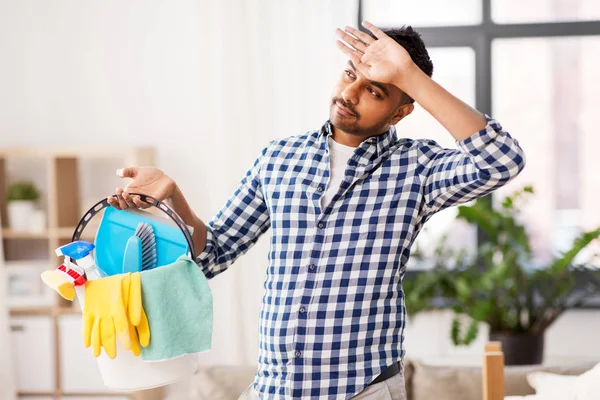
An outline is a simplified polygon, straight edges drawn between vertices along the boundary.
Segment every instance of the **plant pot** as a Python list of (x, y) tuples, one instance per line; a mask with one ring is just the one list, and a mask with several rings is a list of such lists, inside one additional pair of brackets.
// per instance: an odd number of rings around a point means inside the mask
[(501, 343), (502, 349), (504, 355), (505, 365), (537, 365), (542, 363), (544, 350), (544, 335), (522, 334), (512, 333), (490, 332), (490, 341), (497, 341)]
[(8, 225), (11, 230), (18, 232), (29, 232), (29, 217), (34, 211), (35, 202), (28, 200), (12, 200), (7, 203)]

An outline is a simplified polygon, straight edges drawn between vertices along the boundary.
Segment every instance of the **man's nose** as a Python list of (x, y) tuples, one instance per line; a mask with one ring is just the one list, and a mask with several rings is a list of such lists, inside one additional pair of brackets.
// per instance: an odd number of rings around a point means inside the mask
[(343, 100), (347, 103), (351, 103), (352, 105), (356, 105), (358, 102), (358, 86), (355, 82), (345, 87), (347, 88), (345, 88), (342, 92), (342, 96)]

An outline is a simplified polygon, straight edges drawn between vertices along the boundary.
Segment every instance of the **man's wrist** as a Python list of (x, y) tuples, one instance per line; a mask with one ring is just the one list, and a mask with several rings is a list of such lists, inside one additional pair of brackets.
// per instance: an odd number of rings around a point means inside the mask
[(426, 76), (423, 72), (415, 63), (411, 61), (407, 66), (401, 69), (393, 83), (397, 87), (405, 93), (413, 98), (418, 87), (418, 81), (422, 79), (424, 75)]

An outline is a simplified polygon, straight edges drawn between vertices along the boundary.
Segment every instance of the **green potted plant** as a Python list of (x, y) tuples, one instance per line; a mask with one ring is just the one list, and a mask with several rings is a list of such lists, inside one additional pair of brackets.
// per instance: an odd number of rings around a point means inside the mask
[[(477, 257), (469, 258), (458, 256), (454, 266), (449, 267), (440, 262), (429, 271), (419, 274), (416, 279), (405, 286), (407, 312), (411, 315), (420, 311), (439, 308), (452, 308), (456, 313), (450, 332), (454, 345), (468, 345), (478, 336), (479, 323), (487, 323), (490, 329), (490, 340), (502, 341), (506, 365), (538, 364), (542, 362), (545, 330), (566, 310), (583, 302), (600, 288), (600, 272), (596, 269), (585, 268), (574, 263), (577, 256), (585, 247), (600, 236), (600, 228), (580, 234), (574, 241), (571, 249), (558, 255), (548, 264), (541, 267), (533, 265), (532, 254), (527, 230), (518, 220), (520, 205), (534, 192), (532, 187), (526, 187), (503, 199), (501, 209), (494, 209), (479, 199), (471, 205), (458, 207), (458, 218), (475, 225), (485, 233), (488, 239), (479, 249)], [(588, 275), (587, 287), (576, 292), (574, 269)], [(466, 326), (462, 323), (464, 315), (468, 317)], [(451, 259), (447, 253), (443, 258)]]
[(15, 181), (7, 187), (7, 200), (8, 222), (10, 228), (15, 231), (20, 232), (29, 231), (29, 217), (34, 213), (36, 202), (39, 200), (40, 194), (34, 183), (30, 181)]

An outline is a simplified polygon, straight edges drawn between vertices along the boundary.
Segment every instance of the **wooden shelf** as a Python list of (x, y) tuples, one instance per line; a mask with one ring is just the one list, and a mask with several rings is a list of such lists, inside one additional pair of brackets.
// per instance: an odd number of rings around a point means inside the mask
[(11, 317), (32, 316), (49, 315), (53, 315), (54, 311), (54, 307), (49, 306), (47, 307), (10, 307), (9, 312)]
[(17, 392), (17, 396), (20, 397), (26, 397), (24, 398), (31, 397), (39, 397), (60, 396), (60, 393), (56, 391), (52, 392), (35, 392), (19, 391), (21, 392)]
[[(72, 237), (75, 230), (75, 226), (71, 227), (67, 227), (57, 228), (53, 230), (51, 235), (59, 239), (66, 239), (71, 240)], [(93, 241), (95, 234), (91, 232), (93, 231), (90, 226), (85, 228), (80, 239), (88, 241)]]
[(57, 391), (53, 392), (18, 392), (17, 395), (24, 398), (31, 397), (51, 397), (55, 396), (70, 397), (130, 397), (131, 395), (126, 393), (122, 393), (106, 392), (102, 393), (96, 392), (66, 392)]
[(103, 392), (105, 393), (89, 392), (90, 393), (84, 392), (62, 392), (61, 395), (63, 397), (130, 397), (131, 395), (125, 393)]
[[(2, 228), (2, 232), (0, 236), (5, 239), (48, 239), (52, 238), (67, 239), (71, 239), (76, 226), (70, 227), (63, 227), (46, 230), (42, 232), (17, 232), (7, 228)], [(81, 239), (94, 239), (93, 229), (93, 225), (85, 229)]]
[(57, 307), (54, 311), (55, 315), (81, 315), (82, 311), (78, 308), (73, 306), (74, 307), (60, 306), (62, 307)]
[(48, 230), (41, 232), (20, 232), (14, 231), (8, 228), (2, 228), (1, 237), (7, 239), (50, 239), (50, 231)]

